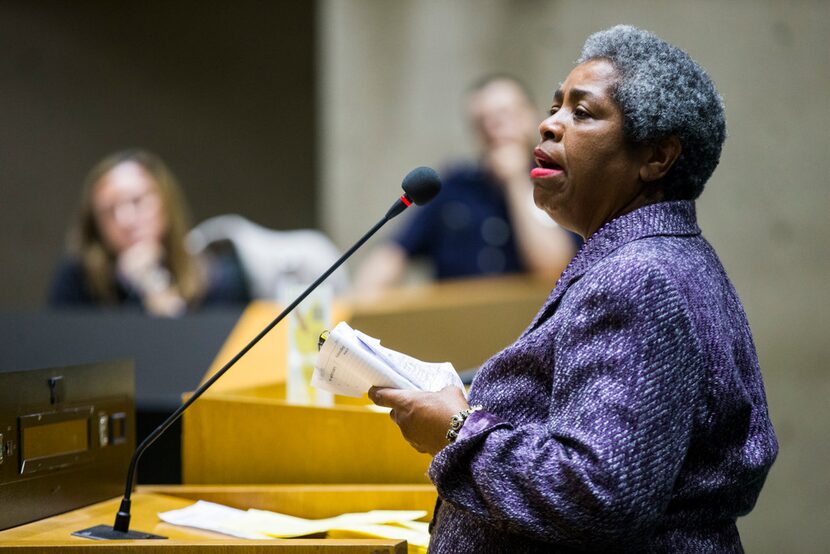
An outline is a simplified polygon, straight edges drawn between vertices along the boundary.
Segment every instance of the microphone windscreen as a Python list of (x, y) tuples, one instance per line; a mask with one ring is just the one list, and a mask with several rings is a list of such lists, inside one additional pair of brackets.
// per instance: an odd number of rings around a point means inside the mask
[(402, 187), (407, 196), (417, 205), (423, 205), (429, 202), (440, 192), (441, 186), (441, 181), (439, 176), (435, 170), (431, 168), (422, 166), (414, 169), (407, 174), (402, 182)]

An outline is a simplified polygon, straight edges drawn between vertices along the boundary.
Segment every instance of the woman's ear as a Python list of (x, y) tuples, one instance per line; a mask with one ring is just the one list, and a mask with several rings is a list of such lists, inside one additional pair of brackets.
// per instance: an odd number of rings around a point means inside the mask
[(649, 154), (645, 162), (641, 167), (639, 176), (642, 182), (651, 182), (659, 180), (666, 175), (677, 159), (682, 151), (682, 147), (679, 138), (675, 135), (664, 138), (649, 146)]

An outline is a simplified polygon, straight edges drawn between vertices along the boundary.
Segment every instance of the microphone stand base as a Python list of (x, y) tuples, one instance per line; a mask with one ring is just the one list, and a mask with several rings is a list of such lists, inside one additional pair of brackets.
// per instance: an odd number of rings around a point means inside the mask
[(157, 539), (167, 539), (167, 537), (139, 531), (130, 531), (126, 532), (116, 531), (112, 526), (106, 525), (100, 525), (73, 532), (71, 535), (96, 540), (134, 540)]

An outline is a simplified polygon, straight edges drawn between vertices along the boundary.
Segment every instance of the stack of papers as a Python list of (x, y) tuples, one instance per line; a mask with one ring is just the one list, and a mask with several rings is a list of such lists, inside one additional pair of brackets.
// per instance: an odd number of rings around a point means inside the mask
[(465, 391), (460, 378), (451, 363), (428, 363), (382, 346), (379, 340), (352, 328), (342, 321), (329, 334), (318, 355), (311, 381), (312, 386), (340, 395), (358, 397), (364, 394), (373, 386), (436, 392), (447, 386), (456, 386)]
[(160, 519), (168, 523), (207, 530), (246, 539), (293, 538), (323, 533), (327, 533), (330, 538), (360, 537), (365, 538), (388, 538), (408, 541), (410, 553), (426, 552), (429, 540), (428, 524), (417, 520), (427, 516), (427, 511), (402, 511), (378, 510), (360, 513), (349, 513), (330, 518), (314, 520), (301, 518), (275, 512), (251, 509), (246, 511), (204, 501), (198, 501), (192, 505), (182, 509), (159, 513)]

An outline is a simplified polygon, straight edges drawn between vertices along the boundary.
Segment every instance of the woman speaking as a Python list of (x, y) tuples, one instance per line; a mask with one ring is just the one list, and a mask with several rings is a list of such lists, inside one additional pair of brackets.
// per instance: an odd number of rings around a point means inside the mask
[(374, 387), (369, 393), (375, 403), (392, 408), (391, 416), (415, 449), (435, 455), (428, 472), (439, 493), (430, 546), (430, 552), (560, 552), (585, 551), (690, 552), (742, 552), (735, 519), (752, 509), (778, 448), (769, 417), (757, 357), (744, 310), (713, 249), (701, 235), (693, 204), (717, 165), (726, 131), (722, 102), (710, 78), (686, 53), (643, 30), (619, 25), (588, 37), (577, 65), (554, 94), (549, 116), (541, 123), (533, 173), (535, 203), (561, 225), (586, 239), (534, 320), (517, 340), (482, 366), (472, 386), (468, 402), (451, 387), (435, 394)]

